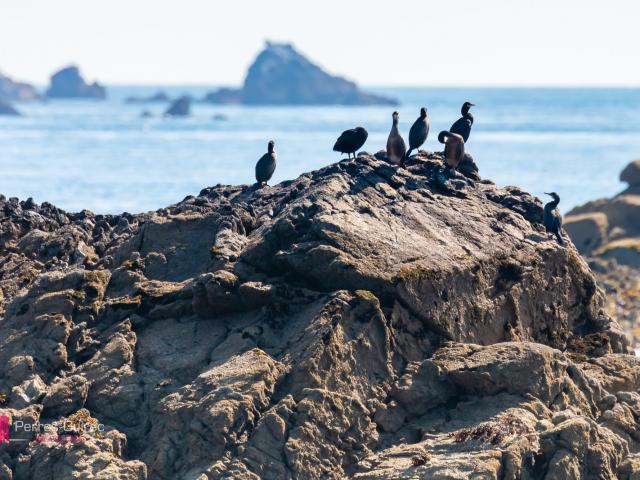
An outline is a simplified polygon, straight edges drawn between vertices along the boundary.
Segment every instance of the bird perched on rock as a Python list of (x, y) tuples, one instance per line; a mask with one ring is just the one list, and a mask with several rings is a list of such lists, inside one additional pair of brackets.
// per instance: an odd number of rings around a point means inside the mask
[(255, 175), (258, 186), (262, 186), (268, 182), (272, 176), (275, 170), (277, 156), (275, 150), (275, 144), (273, 140), (268, 142), (268, 152), (263, 155), (258, 161), (255, 168)]
[(451, 127), (449, 131), (456, 134), (460, 135), (463, 139), (465, 143), (467, 142), (470, 134), (471, 128), (473, 124), (474, 120), (473, 115), (469, 111), (469, 109), (476, 104), (474, 104), (467, 101), (463, 105), (461, 109), (462, 117), (457, 120)]
[(543, 222), (547, 232), (551, 233), (555, 235), (560, 245), (564, 245), (564, 240), (561, 233), (562, 223), (562, 216), (557, 208), (560, 201), (560, 198), (558, 194), (554, 192), (546, 193), (544, 194), (551, 196), (553, 200), (544, 206)]
[(400, 164), (404, 158), (406, 151), (406, 144), (400, 133), (398, 128), (399, 116), (398, 112), (394, 111), (392, 115), (392, 126), (388, 138), (386, 147), (387, 157), (391, 163)]
[(438, 136), (438, 141), (445, 145), (444, 155), (446, 164), (451, 168), (456, 169), (464, 157), (465, 153), (465, 149), (463, 137), (461, 135), (447, 131), (441, 131)]
[(348, 153), (349, 155), (353, 154), (355, 159), (355, 152), (363, 146), (367, 139), (369, 133), (362, 127), (356, 127), (356, 128), (343, 131), (333, 147), (333, 151), (344, 153)]
[(413, 124), (409, 133), (409, 149), (407, 152), (403, 161), (410, 156), (411, 152), (424, 144), (428, 136), (430, 125), (426, 107), (422, 107), (420, 111), (420, 115)]

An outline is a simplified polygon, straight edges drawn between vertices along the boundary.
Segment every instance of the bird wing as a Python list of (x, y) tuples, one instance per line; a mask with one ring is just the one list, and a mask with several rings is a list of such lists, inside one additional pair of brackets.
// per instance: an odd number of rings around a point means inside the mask
[(350, 129), (342, 132), (336, 141), (333, 148), (334, 151), (342, 152), (346, 151), (340, 149), (347, 146), (347, 145), (356, 133), (355, 129)]

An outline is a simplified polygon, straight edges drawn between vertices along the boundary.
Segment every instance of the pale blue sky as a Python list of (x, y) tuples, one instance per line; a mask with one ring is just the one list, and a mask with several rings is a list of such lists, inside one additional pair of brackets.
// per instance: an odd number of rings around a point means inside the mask
[(160, 0), (2, 0), (0, 7), (0, 70), (16, 78), (44, 84), (53, 70), (72, 62), (79, 64), (87, 77), (107, 83), (146, 84), (240, 84), (248, 65), (267, 39), (291, 41), (304, 53), (330, 71), (369, 85), (640, 85), (640, 64), (638, 52), (639, 0), (519, 0), (389, 0), (384, 2), (368, 0), (272, 0), (268, 1)]

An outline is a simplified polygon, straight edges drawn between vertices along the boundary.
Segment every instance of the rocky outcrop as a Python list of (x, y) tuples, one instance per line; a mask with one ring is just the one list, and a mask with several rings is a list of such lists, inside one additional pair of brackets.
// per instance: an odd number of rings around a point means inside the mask
[(0, 100), (0, 116), (20, 116), (20, 113), (12, 106), (8, 103), (3, 101), (4, 100)]
[(0, 392), (5, 395), (0, 413), (17, 420), (55, 424), (65, 421), (104, 425), (101, 435), (83, 432), (83, 442), (41, 443), (28, 431), (6, 449), (0, 466), (16, 478), (220, 479), (419, 478), (636, 478), (639, 462), (640, 362), (628, 353), (628, 340), (603, 309), (604, 298), (587, 266), (571, 243), (564, 248), (544, 232), (541, 201), (516, 187), (500, 188), (475, 174), (445, 173), (441, 155), (418, 153), (400, 169), (365, 153), (273, 187), (215, 186), (162, 210), (138, 215), (69, 214), (50, 205), (0, 199), (0, 287), (2, 291), (0, 330)]
[(243, 87), (239, 89), (225, 88), (207, 94), (203, 100), (213, 103), (242, 103), (252, 105), (351, 105), (397, 105), (395, 100), (363, 92), (355, 83), (340, 77), (330, 75), (301, 54), (290, 44), (280, 44), (268, 42), (248, 70)]
[(47, 98), (85, 98), (102, 99), (106, 98), (106, 89), (101, 85), (96, 82), (91, 84), (87, 84), (80, 74), (78, 67), (72, 65), (62, 69), (51, 76), (50, 85), (46, 93)]
[(22, 82), (18, 82), (0, 73), (0, 101), (10, 102), (21, 101), (28, 101), (41, 99), (40, 95), (32, 85)]
[(191, 99), (187, 96), (183, 96), (174, 101), (165, 112), (165, 116), (176, 117), (185, 117), (190, 115), (191, 111)]

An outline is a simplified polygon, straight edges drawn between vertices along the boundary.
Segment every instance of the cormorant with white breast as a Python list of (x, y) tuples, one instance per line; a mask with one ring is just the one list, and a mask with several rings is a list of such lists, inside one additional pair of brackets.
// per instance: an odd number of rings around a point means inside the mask
[(426, 107), (422, 107), (420, 111), (420, 115), (413, 124), (409, 133), (409, 149), (407, 152), (403, 161), (410, 156), (411, 152), (424, 144), (428, 135), (430, 125)]
[(266, 184), (272, 176), (276, 168), (276, 162), (277, 156), (275, 150), (275, 144), (273, 140), (268, 142), (268, 152), (263, 155), (258, 161), (255, 168), (255, 174), (258, 187)]
[(348, 153), (350, 159), (350, 155), (353, 154), (355, 159), (355, 152), (363, 146), (367, 139), (368, 135), (367, 130), (362, 127), (357, 127), (353, 129), (345, 130), (340, 136), (334, 144), (333, 151), (344, 153)]
[(398, 112), (394, 111), (392, 115), (392, 126), (388, 138), (386, 148), (387, 156), (390, 162), (394, 164), (400, 164), (404, 159), (406, 152), (406, 144), (400, 133), (398, 128), (399, 116)]
[(461, 135), (447, 131), (441, 131), (438, 136), (438, 142), (445, 144), (444, 157), (445, 162), (450, 168), (456, 169), (465, 156), (465, 149), (463, 137)]
[(557, 207), (560, 201), (560, 198), (558, 194), (554, 192), (546, 193), (545, 194), (550, 196), (554, 199), (544, 206), (543, 222), (547, 232), (551, 233), (555, 235), (560, 245), (564, 245), (564, 240), (561, 233), (562, 223), (562, 216)]
[(476, 104), (474, 104), (467, 101), (463, 105), (461, 109), (462, 117), (457, 120), (451, 127), (449, 131), (456, 134), (460, 135), (463, 139), (465, 143), (467, 142), (470, 134), (471, 128), (473, 124), (474, 120), (473, 115), (469, 111), (469, 109)]

